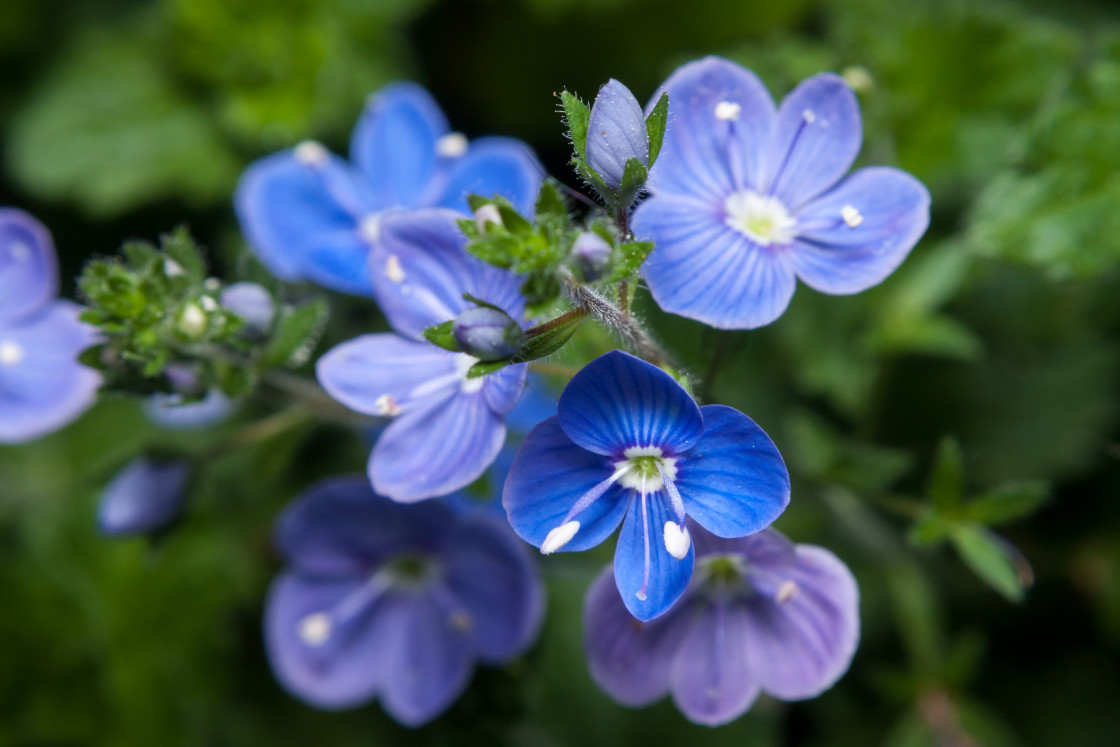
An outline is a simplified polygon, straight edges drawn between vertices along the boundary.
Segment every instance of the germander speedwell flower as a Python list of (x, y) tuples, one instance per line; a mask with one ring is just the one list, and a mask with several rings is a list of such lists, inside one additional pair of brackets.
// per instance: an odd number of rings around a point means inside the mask
[(722, 328), (755, 328), (772, 322), (788, 307), (798, 278), (817, 291), (834, 294), (855, 294), (879, 283), (901, 263), (928, 226), (930, 197), (924, 185), (908, 174), (893, 168), (869, 167), (845, 177), (860, 149), (862, 131), (858, 102), (847, 82), (833, 74), (821, 74), (804, 81), (776, 108), (767, 90), (753, 73), (727, 60), (711, 57), (681, 66), (661, 88), (669, 93), (669, 126), (648, 186), (653, 195), (636, 209), (632, 224), (636, 237), (657, 243), (642, 269), (653, 297), (663, 309)]
[(612, 351), (590, 363), (570, 381), (559, 400), (557, 414), (534, 428), (523, 442), (506, 481), (503, 502), (516, 533), (545, 553), (584, 550), (601, 543), (625, 518), (615, 553), (615, 578), (624, 603), (634, 616), (646, 621), (665, 612), (688, 586), (695, 557), (685, 516), (723, 537), (738, 537), (758, 531), (773, 522), (789, 503), (790, 485), (786, 466), (772, 441), (749, 417), (721, 404), (702, 407), (666, 372), (623, 351)]
[(465, 213), (467, 194), (500, 195), (510, 200), (522, 214), (530, 214), (544, 172), (528, 146), (511, 138), (489, 137), (469, 141), (461, 133), (451, 132), (442, 112), (426, 90), (414, 84), (398, 82), (372, 96), (353, 133), (350, 148), (351, 165), (311, 140), (254, 162), (243, 174), (235, 196), (235, 207), (243, 230), (256, 255), (276, 276), (288, 281), (307, 280), (343, 292), (367, 296), (372, 291), (366, 269), (369, 250), (377, 243), (384, 211), (394, 208), (446, 207)]
[(794, 545), (778, 532), (769, 529), (741, 539), (719, 539), (698, 528), (696, 535), (697, 571), (688, 591), (666, 615), (650, 623), (636, 624), (615, 594), (611, 568), (605, 569), (588, 592), (584, 610), (584, 640), (591, 675), (600, 687), (623, 705), (646, 706), (670, 692), (678, 708), (693, 722), (714, 726), (727, 723), (747, 711), (761, 691), (786, 701), (814, 697), (833, 685), (848, 669), (859, 639), (858, 587), (848, 568), (829, 551), (811, 545)]

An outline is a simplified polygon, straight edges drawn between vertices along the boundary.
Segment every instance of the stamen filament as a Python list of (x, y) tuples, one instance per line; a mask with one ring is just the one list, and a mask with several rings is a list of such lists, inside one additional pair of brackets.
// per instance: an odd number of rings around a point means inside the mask
[(779, 167), (775, 172), (772, 180), (767, 192), (767, 196), (773, 196), (776, 191), (779, 182), (783, 174), (794, 149), (806, 127), (810, 123), (809, 119), (803, 116), (792, 140), (785, 154)]
[(669, 496), (671, 504), (679, 525), (684, 526), (686, 514), (681, 495), (675, 483), (667, 473), (660, 461), (657, 461), (656, 466), (665, 488)]
[(549, 532), (540, 546), (540, 552), (547, 555), (557, 551), (570, 542), (580, 528), (581, 523), (574, 518), (584, 512), (608, 490), (614, 483), (631, 470), (633, 465), (629, 463), (625, 463), (615, 469), (611, 476), (597, 484), (581, 496), (567, 513), (563, 521)]
[(647, 515), (647, 494), (645, 488), (645, 476), (643, 472), (642, 478), (641, 503), (642, 526), (644, 545), (644, 562), (643, 583), (636, 595), (639, 600), (645, 601), (647, 597), (647, 593), (650, 571), (650, 545)]

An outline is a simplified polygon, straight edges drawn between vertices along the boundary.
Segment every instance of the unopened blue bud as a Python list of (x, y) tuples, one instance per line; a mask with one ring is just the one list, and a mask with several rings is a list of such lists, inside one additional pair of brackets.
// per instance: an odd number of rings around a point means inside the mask
[(453, 321), (452, 332), (456, 341), (462, 351), (482, 361), (492, 361), (504, 359), (514, 354), (524, 339), (524, 332), (509, 315), (497, 309), (486, 307), (476, 307), (465, 310)]
[(603, 237), (592, 231), (588, 231), (580, 234), (574, 242), (571, 253), (571, 261), (573, 266), (583, 279), (588, 282), (593, 282), (599, 279), (610, 260), (612, 249), (610, 245)]
[(275, 306), (272, 298), (266, 289), (256, 283), (240, 282), (231, 285), (224, 289), (220, 297), (221, 304), (245, 321), (244, 330), (253, 335), (265, 335), (272, 324), (275, 313)]
[(620, 188), (627, 161), (634, 157), (648, 168), (649, 138), (644, 115), (640, 104), (628, 88), (616, 80), (612, 79), (600, 89), (590, 113), (587, 138), (587, 162), (603, 179), (608, 186), (616, 190)]
[(188, 463), (182, 460), (162, 461), (141, 457), (134, 460), (116, 475), (106, 487), (101, 499), (98, 514), (100, 530), (106, 536), (126, 536), (153, 532), (168, 525), (181, 514), (190, 469)]

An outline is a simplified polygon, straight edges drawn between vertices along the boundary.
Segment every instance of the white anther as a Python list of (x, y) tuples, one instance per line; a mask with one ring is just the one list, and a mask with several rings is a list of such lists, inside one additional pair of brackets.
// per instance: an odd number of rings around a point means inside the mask
[(395, 397), (389, 394), (383, 394), (376, 399), (374, 403), (375, 414), (379, 416), (388, 417), (394, 417), (400, 413), (401, 409)]
[(863, 217), (857, 208), (851, 205), (845, 205), (841, 210), (841, 216), (846, 225), (847, 225), (851, 228), (857, 228), (863, 221)]
[(493, 223), (499, 226), (504, 225), (498, 207), (493, 204), (484, 204), (475, 213), (475, 225), (482, 234), (486, 232), (488, 223)]
[(739, 119), (741, 112), (741, 104), (729, 101), (721, 101), (716, 105), (715, 112), (715, 118), (726, 121), (733, 121)]
[(398, 284), (402, 283), (406, 277), (398, 257), (392, 254), (385, 260), (384, 272), (385, 276), (391, 281)]
[(8, 248), (9, 254), (13, 260), (19, 261), (23, 261), (27, 259), (31, 256), (31, 250), (29, 246), (22, 242), (17, 241), (11, 243)]
[(201, 296), (199, 300), (199, 304), (204, 311), (211, 312), (217, 309), (218, 305), (214, 298), (207, 296)]
[(792, 580), (786, 580), (779, 588), (775, 598), (778, 603), (784, 603), (793, 599), (797, 594), (799, 590), (798, 584)]
[(435, 148), (438, 156), (445, 158), (456, 158), (465, 154), (468, 149), (468, 139), (461, 133), (457, 132), (453, 132), (440, 137), (436, 142)]
[(298, 622), (298, 634), (305, 643), (311, 646), (322, 646), (330, 637), (333, 627), (330, 617), (325, 613), (319, 612), (306, 616)]
[(553, 553), (569, 543), (578, 531), (580, 527), (580, 522), (576, 520), (572, 520), (555, 528), (549, 532), (545, 539), (540, 546), (540, 552), (545, 555)]
[(647, 594), (643, 591), (640, 590), (636, 592), (636, 596), (639, 600), (644, 601), (647, 599)]
[(14, 340), (6, 339), (0, 341), (0, 365), (5, 366), (14, 366), (20, 363), (24, 357), (24, 351), (22, 346)]
[(198, 305), (193, 303), (186, 305), (180, 315), (178, 327), (180, 331), (189, 337), (194, 338), (200, 337), (206, 330), (208, 322), (208, 317), (204, 310)]
[(306, 140), (299, 143), (294, 150), (294, 156), (299, 163), (309, 166), (320, 166), (326, 164), (329, 160), (329, 154), (325, 147), (316, 141)]
[(690, 536), (686, 527), (679, 525), (672, 521), (667, 521), (664, 526), (664, 543), (669, 554), (678, 559), (682, 559), (687, 556), (690, 545)]
[(802, 113), (803, 120), (808, 124), (813, 124), (816, 120), (816, 116), (814, 112), (810, 109), (805, 109)]
[(380, 213), (375, 213), (364, 216), (359, 223), (358, 230), (359, 235), (365, 242), (374, 243), (378, 241), (380, 237), (380, 229), (381, 217)]
[(170, 258), (165, 258), (163, 264), (164, 274), (169, 278), (182, 276), (185, 275), (185, 271), (181, 264)]

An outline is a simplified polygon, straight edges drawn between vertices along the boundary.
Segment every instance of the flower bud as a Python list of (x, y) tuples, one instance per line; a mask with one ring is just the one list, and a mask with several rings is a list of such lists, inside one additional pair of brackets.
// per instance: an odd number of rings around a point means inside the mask
[(98, 520), (101, 533), (107, 536), (125, 536), (149, 533), (165, 527), (178, 517), (182, 510), (189, 470), (189, 464), (183, 460), (162, 461), (141, 457), (132, 461), (109, 482), (102, 496), (98, 512)]
[(627, 161), (634, 157), (648, 168), (649, 138), (644, 115), (640, 104), (628, 88), (616, 80), (612, 79), (600, 89), (590, 112), (586, 149), (588, 165), (598, 173), (609, 187), (616, 190), (620, 188)]
[(273, 299), (266, 289), (256, 283), (240, 282), (228, 286), (220, 296), (221, 304), (245, 321), (244, 331), (252, 335), (265, 335), (273, 321), (275, 310)]
[(462, 351), (482, 361), (494, 361), (503, 359), (513, 355), (524, 340), (524, 332), (510, 316), (497, 309), (486, 307), (475, 307), (464, 311), (453, 321), (452, 332), (456, 341)]
[(487, 223), (494, 223), (500, 226), (504, 225), (500, 212), (497, 206), (493, 204), (484, 204), (474, 213), (475, 223), (480, 233), (487, 233)]
[(192, 339), (199, 339), (205, 334), (209, 324), (208, 314), (198, 304), (191, 302), (184, 306), (178, 318), (178, 330), (186, 337)]
[(610, 245), (603, 237), (592, 231), (582, 232), (576, 239), (571, 250), (571, 264), (585, 282), (593, 282), (599, 279), (610, 260), (612, 249)]

